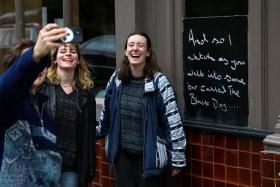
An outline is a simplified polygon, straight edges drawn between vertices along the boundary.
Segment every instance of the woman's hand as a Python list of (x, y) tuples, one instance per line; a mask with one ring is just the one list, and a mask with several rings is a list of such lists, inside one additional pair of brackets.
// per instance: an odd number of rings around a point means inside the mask
[(172, 176), (174, 176), (178, 175), (181, 171), (181, 169), (179, 168), (172, 168)]
[(57, 24), (53, 23), (49, 23), (51, 24), (47, 24), (44, 28), (40, 30), (36, 43), (33, 50), (33, 60), (37, 62), (39, 62), (41, 58), (45, 57), (51, 50), (51, 49), (59, 47), (59, 46), (63, 44), (56, 42), (57, 41), (62, 38), (66, 36), (66, 32), (65, 28), (59, 28)]

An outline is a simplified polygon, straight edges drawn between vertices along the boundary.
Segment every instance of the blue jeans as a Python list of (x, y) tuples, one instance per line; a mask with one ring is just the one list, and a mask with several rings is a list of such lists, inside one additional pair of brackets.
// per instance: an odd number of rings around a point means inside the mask
[(75, 172), (63, 172), (61, 176), (61, 177), (60, 181), (61, 187), (78, 187), (78, 174)]

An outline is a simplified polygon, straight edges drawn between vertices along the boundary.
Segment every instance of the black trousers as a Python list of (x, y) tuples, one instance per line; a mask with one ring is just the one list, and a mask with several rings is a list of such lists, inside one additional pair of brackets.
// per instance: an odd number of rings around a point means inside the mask
[(115, 165), (116, 186), (119, 187), (164, 187), (166, 183), (166, 173), (161, 174), (163, 175), (148, 177), (144, 177), (143, 172), (143, 155), (133, 154), (130, 153), (122, 150), (119, 150)]

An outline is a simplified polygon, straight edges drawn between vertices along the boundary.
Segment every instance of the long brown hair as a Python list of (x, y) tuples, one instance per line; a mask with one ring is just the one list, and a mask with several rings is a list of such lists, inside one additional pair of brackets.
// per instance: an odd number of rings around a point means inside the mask
[[(79, 46), (76, 44), (70, 44), (76, 49), (78, 56), (79, 63), (77, 66), (75, 70), (74, 79), (73, 85), (72, 85), (74, 89), (82, 89), (87, 90), (93, 87), (93, 82), (90, 78), (90, 73), (88, 69), (87, 63), (81, 54)], [(60, 83), (60, 78), (57, 72), (57, 63), (55, 63), (58, 51), (58, 48), (56, 48), (51, 52), (51, 56), (52, 62), (50, 67), (48, 70), (48, 74), (47, 76), (51, 83), (57, 85), (61, 84)]]
[[(2, 70), (3, 72), (7, 69), (21, 56), (22, 51), (28, 48), (30, 48), (34, 46), (35, 44), (35, 42), (31, 40), (27, 39), (23, 39), (19, 42), (18, 42), (16, 46), (10, 49), (6, 52), (4, 56), (1, 64), (2, 68), (0, 68), (0, 69), (4, 69)], [(1, 71), (0, 74), (2, 73)]]
[[(146, 33), (142, 32), (133, 32), (128, 35), (128, 36), (125, 43), (124, 50), (128, 49), (127, 48), (127, 43), (129, 38), (134, 35), (138, 35), (142, 36), (146, 38), (147, 48), (151, 55), (146, 58), (146, 62), (143, 70), (145, 78), (146, 77), (152, 79), (155, 73), (156, 72), (160, 71), (160, 68), (158, 64), (157, 60), (153, 51), (151, 41), (149, 37)], [(124, 82), (125, 83), (127, 83), (129, 80), (131, 76), (130, 66), (129, 65), (129, 61), (126, 55), (124, 55), (122, 62), (121, 62), (118, 74), (118, 78)]]

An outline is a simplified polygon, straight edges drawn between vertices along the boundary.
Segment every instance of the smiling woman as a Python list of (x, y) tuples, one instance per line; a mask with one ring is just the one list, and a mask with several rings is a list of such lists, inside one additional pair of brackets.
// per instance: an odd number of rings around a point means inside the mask
[[(186, 164), (185, 151), (186, 141), (181, 119), (177, 105), (175, 94), (172, 87), (166, 76), (161, 73), (152, 49), (151, 41), (147, 34), (140, 32), (136, 32), (130, 34), (127, 38), (124, 49), (124, 57), (119, 69), (112, 75), (106, 87), (104, 104), (96, 130), (98, 138), (107, 137), (107, 141), (105, 149), (108, 161), (115, 166), (116, 186), (139, 187), (143, 186), (148, 187), (165, 187), (165, 176), (168, 172), (168, 170), (172, 170), (172, 175), (177, 175)], [(167, 151), (171, 146), (173, 150)]]
[[(77, 44), (68, 43), (61, 46), (51, 53), (52, 63), (48, 73), (48, 80), (41, 91), (50, 97), (48, 104), (52, 110), (48, 111), (54, 117), (58, 132), (58, 136), (57, 141), (58, 149), (63, 158), (62, 167), (62, 177), (60, 183), (62, 187), (85, 187), (93, 178), (95, 170), (95, 136), (96, 110), (95, 95), (93, 89), (93, 83), (90, 77), (86, 62), (81, 55), (79, 47)], [(71, 184), (68, 183), (72, 180)]]
[(134, 35), (130, 37), (129, 38), (127, 42), (127, 47), (125, 51), (125, 54), (128, 59), (130, 63), (130, 69), (132, 74), (137, 77), (141, 77), (143, 73), (142, 71), (144, 67), (146, 62), (146, 58), (150, 56), (150, 52), (147, 45), (147, 40), (144, 36), (138, 35)]

